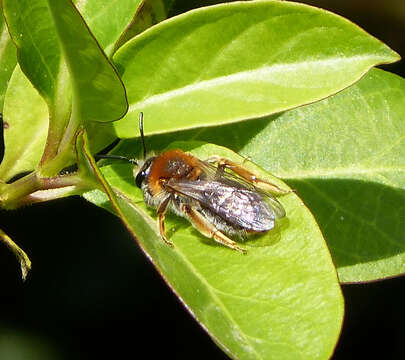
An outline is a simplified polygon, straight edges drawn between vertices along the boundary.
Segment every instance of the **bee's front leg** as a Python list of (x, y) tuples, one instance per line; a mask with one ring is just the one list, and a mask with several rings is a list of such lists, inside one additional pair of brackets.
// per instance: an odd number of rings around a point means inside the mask
[(246, 255), (247, 250), (238, 246), (236, 243), (221, 232), (200, 213), (196, 209), (189, 205), (182, 205), (181, 210), (187, 217), (194, 227), (203, 235), (214, 240), (219, 243), (234, 250), (238, 251)]
[(216, 156), (212, 156), (205, 161), (212, 163), (218, 163), (217, 176), (220, 176), (224, 171), (227, 168), (231, 170), (244, 179), (259, 188), (269, 192), (270, 193), (278, 196), (286, 194), (290, 192), (289, 190), (285, 190), (274, 184), (261, 179), (257, 178), (255, 174), (248, 170), (242, 165), (236, 163), (228, 159), (222, 157)]
[(166, 238), (164, 221), (166, 212), (169, 204), (171, 200), (171, 196), (168, 196), (160, 203), (157, 209), (158, 221), (160, 234), (164, 242), (171, 247), (173, 247), (173, 243)]

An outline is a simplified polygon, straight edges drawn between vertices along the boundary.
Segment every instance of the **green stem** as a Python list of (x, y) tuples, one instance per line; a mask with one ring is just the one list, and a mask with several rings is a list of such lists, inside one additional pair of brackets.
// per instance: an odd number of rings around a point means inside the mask
[(12, 209), (28, 203), (29, 196), (37, 192), (38, 191), (63, 188), (72, 186), (76, 189), (88, 188), (88, 185), (79, 174), (75, 173), (66, 175), (61, 175), (53, 177), (40, 177), (36, 171), (10, 184), (2, 184), (0, 187), (0, 204), (2, 208)]

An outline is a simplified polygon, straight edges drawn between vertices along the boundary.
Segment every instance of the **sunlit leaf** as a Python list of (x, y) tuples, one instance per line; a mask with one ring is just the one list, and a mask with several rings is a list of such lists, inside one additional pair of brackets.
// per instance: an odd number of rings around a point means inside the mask
[(113, 124), (119, 137), (127, 138), (138, 136), (137, 119), (141, 110), (149, 120), (144, 130), (148, 133), (160, 133), (182, 129), (228, 123), (267, 115), (289, 109), (324, 98), (354, 83), (374, 65), (398, 60), (399, 56), (382, 43), (345, 19), (320, 9), (296, 3), (277, 1), (250, 1), (224, 4), (197, 9), (160, 23), (144, 32), (121, 47), (113, 58), (121, 74), (128, 93), (130, 108), (125, 118)]
[(34, 170), (38, 165), (45, 146), (46, 137), (48, 129), (48, 110), (46, 104), (36, 90), (22, 72), (18, 66), (12, 76), (6, 94), (3, 118), (3, 124), (4, 142), (5, 150), (4, 157), (0, 165), (0, 178), (4, 183), (18, 174)]
[[(149, 137), (145, 140), (150, 150), (160, 150), (175, 139), (191, 139), (207, 141), (224, 145), (251, 159), (267, 170), (285, 180), (296, 190), (314, 214), (329, 245), (341, 282), (369, 281), (399, 275), (405, 273), (405, 222), (404, 192), (405, 186), (405, 146), (404, 141), (405, 119), (405, 79), (380, 70), (372, 70), (360, 82), (340, 93), (323, 101), (264, 119), (230, 125)], [(142, 153), (140, 142), (127, 140), (117, 149), (117, 153), (132, 157), (140, 157)]]
[[(152, 220), (144, 208), (141, 192), (135, 186), (131, 166), (124, 164), (102, 167), (104, 176), (118, 193), (114, 194), (107, 190), (115, 210), (170, 286), (215, 341), (233, 359), (258, 359), (268, 358), (287, 359), (327, 359), (331, 354), (339, 333), (342, 319), (343, 305), (335, 271), (321, 233), (309, 211), (293, 192), (279, 199), (287, 210), (287, 218), (280, 222), (277, 229), (258, 239), (252, 240), (242, 244), (249, 250), (246, 256), (214, 243), (198, 234), (188, 222), (175, 216), (168, 216), (167, 229), (174, 248), (165, 245), (158, 234), (156, 220)], [(185, 148), (203, 159), (214, 154), (225, 156), (239, 162), (244, 160), (227, 149), (209, 145), (201, 145), (190, 143), (178, 143), (173, 146)], [(86, 194), (86, 198), (101, 206), (107, 206), (111, 210), (107, 197), (100, 192), (94, 191)], [(243, 162), (246, 166), (262, 177), (285, 187), (281, 182), (249, 162)]]

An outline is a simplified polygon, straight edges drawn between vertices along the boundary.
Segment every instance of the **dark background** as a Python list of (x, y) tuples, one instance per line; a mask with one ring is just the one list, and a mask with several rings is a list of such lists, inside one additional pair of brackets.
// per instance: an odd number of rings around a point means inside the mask
[[(102, 357), (197, 359), (227, 359), (185, 310), (135, 244), (117, 218), (79, 198), (70, 198), (8, 212), (0, 211), (0, 226), (29, 254), (34, 266), (26, 283), (22, 283), (18, 265), (12, 253), (0, 244), (0, 360), (94, 359)], [(382, 355), (387, 359), (405, 359), (403, 342), (405, 335), (405, 278), (401, 277), (371, 284), (343, 286), (346, 305), (346, 314), (341, 338), (333, 359), (373, 358)], [(306, 2), (331, 10), (352, 20), (401, 54), (405, 54), (405, 1), (325, 0)], [(190, 1), (177, 1), (174, 13), (193, 7)], [(405, 75), (404, 64), (400, 63), (384, 68), (401, 75)]]

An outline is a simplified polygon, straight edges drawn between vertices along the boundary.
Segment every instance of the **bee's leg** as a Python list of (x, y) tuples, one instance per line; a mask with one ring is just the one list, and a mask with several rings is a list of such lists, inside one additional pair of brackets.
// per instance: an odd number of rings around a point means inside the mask
[(173, 243), (166, 238), (165, 231), (165, 227), (164, 223), (165, 215), (168, 206), (171, 200), (171, 196), (168, 196), (160, 203), (157, 209), (157, 211), (159, 227), (160, 234), (164, 242), (168, 245), (172, 247), (173, 247)]
[(209, 238), (213, 238), (217, 242), (227, 247), (245, 254), (247, 253), (247, 250), (238, 246), (236, 243), (221, 232), (200, 213), (191, 206), (187, 205), (183, 205), (181, 209), (183, 213), (186, 213), (187, 217), (192, 224), (200, 233)]
[(282, 195), (286, 194), (290, 192), (289, 190), (285, 190), (274, 184), (261, 179), (257, 178), (255, 174), (248, 170), (243, 166), (225, 158), (220, 157), (216, 156), (213, 156), (205, 161), (212, 163), (217, 163), (218, 165), (216, 176), (220, 176), (224, 171), (227, 168), (231, 170), (247, 181), (262, 189), (267, 191), (275, 195)]

